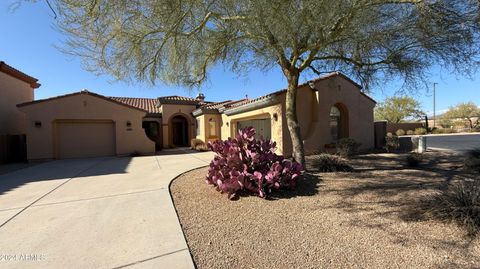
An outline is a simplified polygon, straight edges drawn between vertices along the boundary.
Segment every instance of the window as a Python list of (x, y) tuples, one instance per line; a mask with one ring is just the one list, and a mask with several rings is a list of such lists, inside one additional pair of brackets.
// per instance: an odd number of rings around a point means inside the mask
[(217, 135), (216, 121), (214, 119), (210, 118), (209, 121), (209, 136), (212, 137), (216, 137)]
[(199, 118), (197, 118), (196, 121), (196, 135), (199, 136), (200, 134), (200, 125), (201, 123)]
[(334, 105), (331, 109), (330, 114), (330, 129), (332, 140), (333, 143), (337, 142), (337, 141), (339, 137), (339, 129), (340, 125), (341, 113), (339, 109), (335, 106)]

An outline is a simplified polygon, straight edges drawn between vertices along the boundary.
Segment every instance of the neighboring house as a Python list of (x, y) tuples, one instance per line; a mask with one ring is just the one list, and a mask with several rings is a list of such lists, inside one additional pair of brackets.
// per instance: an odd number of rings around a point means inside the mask
[(39, 88), (38, 80), (8, 65), (4, 62), (0, 60), (0, 135), (18, 135), (26, 133), (26, 129), (25, 114), (19, 111), (16, 106), (17, 104), (34, 100), (34, 89)]
[(17, 109), (16, 104), (34, 100), (34, 90), (40, 86), (37, 79), (30, 76), (16, 69), (0, 60), (0, 163), (11, 161), (20, 161), (25, 159), (25, 141), (26, 125), (25, 114), (21, 112)]
[[(28, 159), (87, 157), (93, 156), (124, 155), (134, 153), (152, 153), (163, 148), (188, 146), (192, 137), (208, 141), (233, 137), (239, 128), (250, 126), (255, 127), (259, 136), (276, 140), (280, 154), (291, 155), (292, 148), (285, 118), (285, 90), (280, 91), (254, 99), (246, 99), (234, 101), (207, 102), (202, 94), (194, 98), (175, 96), (167, 96), (154, 99), (121, 97), (106, 97), (85, 90), (79, 92), (42, 100), (29, 102), (17, 105), (27, 116)], [(299, 86), (297, 107), (302, 136), (307, 154), (325, 150), (326, 144), (331, 144), (344, 137), (350, 137), (361, 143), (363, 148), (372, 148), (374, 143), (373, 112), (375, 101), (361, 92), (361, 87), (341, 73), (332, 73)]]

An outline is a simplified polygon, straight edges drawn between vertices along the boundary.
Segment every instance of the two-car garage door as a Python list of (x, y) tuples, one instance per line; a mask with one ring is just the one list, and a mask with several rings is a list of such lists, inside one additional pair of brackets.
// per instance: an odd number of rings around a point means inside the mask
[(242, 128), (249, 127), (253, 127), (256, 131), (256, 137), (257, 139), (262, 137), (265, 139), (271, 139), (271, 120), (268, 118), (264, 119), (259, 119), (245, 120), (237, 122), (237, 130), (244, 129)]
[(99, 121), (77, 120), (75, 121), (61, 121), (56, 123), (56, 153), (58, 159), (73, 158), (78, 158), (104, 156), (110, 156), (115, 155), (115, 126), (113, 121)]

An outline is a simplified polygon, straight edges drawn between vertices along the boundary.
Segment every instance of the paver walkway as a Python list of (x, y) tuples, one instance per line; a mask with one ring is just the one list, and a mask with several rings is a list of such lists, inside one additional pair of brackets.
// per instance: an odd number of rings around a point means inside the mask
[(194, 268), (192, 260), (171, 199), (168, 186), (173, 178), (182, 173), (194, 168), (207, 165), (212, 156), (211, 152), (186, 154), (178, 151), (165, 151), (163, 155), (128, 158), (118, 158), (114, 157), (53, 161), (6, 174), (0, 175), (0, 268)]

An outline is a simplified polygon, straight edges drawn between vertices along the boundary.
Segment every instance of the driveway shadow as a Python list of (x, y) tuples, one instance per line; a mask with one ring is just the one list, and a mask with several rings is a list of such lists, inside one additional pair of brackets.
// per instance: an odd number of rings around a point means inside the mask
[(126, 173), (126, 169), (132, 159), (131, 157), (107, 157), (103, 158), (96, 158), (76, 159), (60, 160), (52, 161), (21, 169), (13, 172), (0, 175), (0, 195), (8, 192), (27, 184), (34, 182), (65, 179), (69, 179), (75, 177), (86, 177)]

